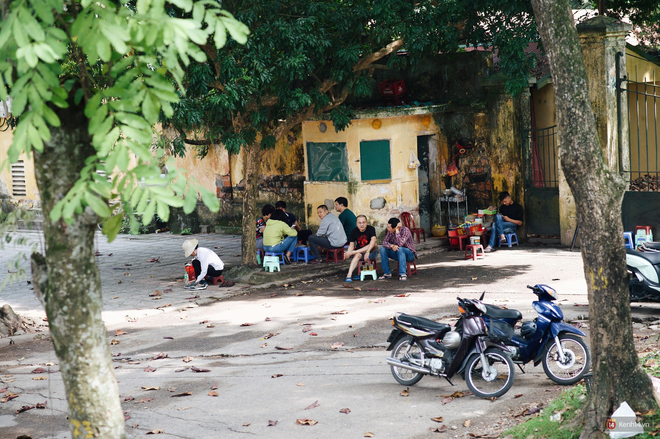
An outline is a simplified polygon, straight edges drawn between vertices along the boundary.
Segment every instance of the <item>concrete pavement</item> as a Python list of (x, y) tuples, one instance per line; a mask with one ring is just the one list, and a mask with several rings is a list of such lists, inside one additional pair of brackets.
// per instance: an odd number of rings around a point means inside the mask
[[(429, 419), (442, 415), (453, 436), (496, 431), (511, 421), (507, 416), (520, 408), (556, 394), (558, 390), (544, 375), (541, 367), (528, 369), (529, 374), (518, 374), (513, 389), (495, 402), (467, 396), (443, 405), (439, 396), (467, 390), (464, 380), (456, 377), (452, 388), (446, 381), (427, 377), (410, 389), (410, 396), (402, 397), (386, 363), (385, 341), (390, 330), (389, 318), (398, 310), (452, 323), (457, 316), (456, 296), (476, 297), (486, 290), (486, 301), (522, 310), (526, 319), (535, 317), (530, 305), (534, 297), (524, 285), (545, 283), (557, 288), (568, 320), (585, 313), (586, 291), (580, 255), (561, 249), (527, 246), (490, 253), (485, 260), (465, 261), (459, 252), (428, 252), (418, 260), (418, 274), (405, 283), (395, 280), (342, 283), (347, 264), (328, 268), (325, 275), (316, 275), (318, 268), (283, 267), (291, 279), (284, 284), (257, 288), (243, 283), (229, 289), (213, 287), (200, 292), (186, 292), (175, 278), (183, 275), (182, 236), (166, 235), (121, 236), (110, 245), (101, 237), (98, 242), (104, 294), (104, 317), (113, 356), (129, 433), (136, 438), (158, 429), (162, 438), (238, 438), (247, 435), (272, 438), (308, 437), (325, 438), (363, 437), (367, 431), (384, 438), (427, 438), (430, 428), (440, 426)], [(22, 434), (35, 438), (68, 438), (65, 400), (56, 358), (45, 333), (22, 335), (0, 341), (0, 385), (21, 396), (0, 405), (0, 438), (14, 438)], [(8, 303), (18, 312), (39, 320), (44, 314), (25, 281), (0, 291), (0, 304)], [(215, 249), (228, 266), (239, 262), (240, 238), (220, 235), (196, 235), (202, 245)], [(46, 402), (47, 409), (14, 413), (22, 406)], [(296, 424), (302, 417), (319, 421), (313, 426)], [(56, 373), (31, 374), (38, 366)], [(161, 300), (148, 296), (156, 290), (163, 292)], [(2, 251), (0, 263), (8, 256)], [(144, 372), (149, 365), (155, 372)], [(157, 257), (161, 262), (146, 262)], [(161, 353), (167, 358), (154, 359)], [(38, 375), (47, 379), (32, 380)]]

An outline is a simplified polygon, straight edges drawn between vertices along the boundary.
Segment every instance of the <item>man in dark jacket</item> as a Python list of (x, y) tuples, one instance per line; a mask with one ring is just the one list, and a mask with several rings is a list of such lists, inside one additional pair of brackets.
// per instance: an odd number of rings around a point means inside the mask
[(500, 242), (506, 242), (505, 234), (515, 233), (517, 226), (522, 225), (523, 215), (523, 209), (521, 205), (512, 200), (509, 192), (500, 192), (499, 197), (502, 204), (499, 209), (499, 214), (496, 215), (495, 220), (492, 226), (490, 238), (488, 246), (483, 251), (488, 252), (495, 251), (495, 240), (499, 238)]

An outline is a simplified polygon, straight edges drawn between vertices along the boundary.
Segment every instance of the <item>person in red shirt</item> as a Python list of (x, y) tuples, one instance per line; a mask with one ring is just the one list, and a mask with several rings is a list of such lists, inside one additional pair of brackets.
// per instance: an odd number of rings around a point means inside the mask
[(399, 281), (407, 281), (406, 267), (407, 269), (407, 261), (412, 261), (417, 257), (413, 238), (409, 229), (403, 226), (399, 219), (392, 218), (388, 221), (387, 232), (380, 250), (381, 256), (381, 263), (383, 267), (384, 274), (378, 278), (381, 280), (388, 279), (392, 277), (391, 271), (389, 265), (389, 259), (398, 261)]

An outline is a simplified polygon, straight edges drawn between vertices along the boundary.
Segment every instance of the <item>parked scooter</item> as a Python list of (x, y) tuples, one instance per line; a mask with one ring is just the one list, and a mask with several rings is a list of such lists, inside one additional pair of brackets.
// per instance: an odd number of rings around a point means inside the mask
[(392, 350), (392, 356), (386, 359), (394, 377), (400, 384), (408, 386), (416, 384), (425, 374), (444, 378), (453, 385), (450, 380), (455, 374), (463, 374), (469, 389), (477, 396), (487, 398), (498, 397), (506, 393), (512, 385), (515, 377), (515, 368), (505, 345), (490, 339), (482, 315), (487, 309), (479, 300), (458, 298), (458, 305), (461, 316), (459, 321), (462, 333), (452, 331), (449, 325), (402, 313), (396, 313), (392, 323), (394, 327), (387, 341), (391, 343), (386, 350)]
[(634, 301), (651, 300), (656, 301), (660, 300), (660, 242), (645, 242), (640, 245), (639, 250), (626, 249), (626, 262), (629, 275), (629, 281), (630, 301)]
[(505, 309), (492, 305), (484, 304), (487, 310), (483, 317), (491, 335), (504, 342), (512, 352), (512, 360), (524, 371), (521, 366), (533, 361), (535, 366), (542, 362), (545, 373), (553, 381), (562, 385), (570, 385), (579, 382), (590, 369), (590, 351), (583, 338), (587, 335), (573, 326), (563, 322), (563, 313), (560, 307), (552, 302), (557, 299), (556, 291), (548, 285), (527, 286), (538, 296), (538, 301), (533, 301), (533, 306), (538, 315), (536, 319), (522, 323), (520, 330), (515, 330), (516, 323), (522, 319), (522, 314), (517, 310)]

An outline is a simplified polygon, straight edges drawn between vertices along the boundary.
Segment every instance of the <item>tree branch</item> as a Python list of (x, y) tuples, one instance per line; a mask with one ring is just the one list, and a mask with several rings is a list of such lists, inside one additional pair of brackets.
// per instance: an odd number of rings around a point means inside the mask
[(184, 143), (195, 146), (209, 145), (213, 145), (214, 141), (209, 139), (195, 140), (183, 138)]
[(368, 68), (371, 64), (396, 51), (403, 46), (403, 39), (399, 39), (394, 41), (378, 51), (366, 56), (359, 61), (352, 70), (355, 72)]

